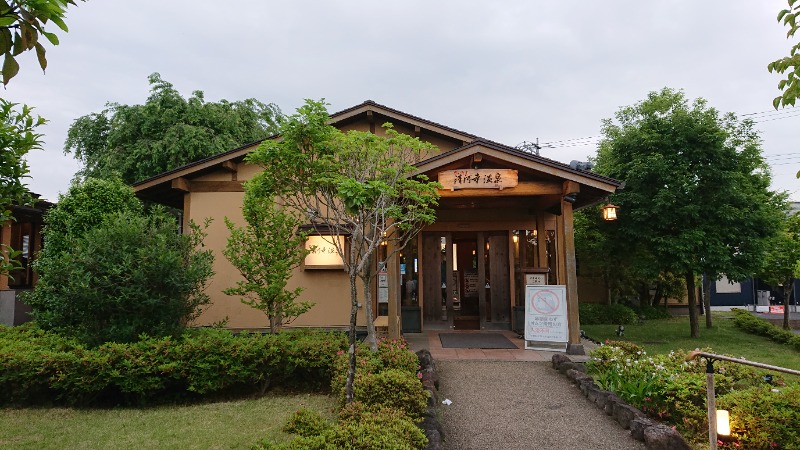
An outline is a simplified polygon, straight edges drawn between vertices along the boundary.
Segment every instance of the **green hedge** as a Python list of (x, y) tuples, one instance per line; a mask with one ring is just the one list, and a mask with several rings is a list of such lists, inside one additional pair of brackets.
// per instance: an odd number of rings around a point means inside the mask
[(63, 404), (83, 406), (113, 404), (143, 404), (194, 398), (204, 395), (231, 392), (259, 392), (270, 386), (282, 386), (299, 389), (321, 389), (328, 385), (337, 352), (347, 347), (344, 334), (313, 331), (290, 331), (274, 335), (246, 334), (235, 335), (228, 331), (217, 329), (190, 329), (178, 338), (143, 338), (134, 344), (111, 343), (95, 348), (89, 348), (73, 340), (44, 331), (31, 324), (13, 328), (0, 327), (0, 404)]
[(639, 318), (636, 312), (631, 308), (621, 304), (605, 305), (581, 303), (579, 307), (580, 324), (585, 325), (607, 324), (622, 325), (637, 323)]
[(800, 336), (789, 330), (785, 330), (755, 316), (746, 310), (740, 309), (733, 309), (735, 325), (744, 330), (750, 333), (767, 337), (776, 342), (788, 345), (792, 347), (796, 350), (800, 351)]
[(338, 395), (341, 402), (336, 424), (329, 422), (318, 413), (302, 409), (294, 414), (283, 430), (297, 436), (287, 443), (278, 444), (268, 441), (261, 442), (256, 448), (274, 450), (327, 450), (342, 449), (365, 450), (377, 449), (394, 450), (411, 450), (424, 448), (428, 442), (422, 429), (416, 425), (426, 409), (429, 393), (423, 389), (420, 378), (418, 357), (410, 350), (405, 340), (380, 340), (378, 352), (372, 352), (363, 344), (358, 347), (354, 391), (355, 402), (344, 404), (344, 390), (347, 371), (347, 353), (340, 351), (335, 362), (335, 372), (331, 383), (333, 393)]

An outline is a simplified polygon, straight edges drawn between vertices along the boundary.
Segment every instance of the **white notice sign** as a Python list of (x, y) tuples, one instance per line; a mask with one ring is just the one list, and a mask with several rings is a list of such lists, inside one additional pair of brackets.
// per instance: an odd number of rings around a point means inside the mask
[(525, 332), (526, 348), (537, 348), (536, 343), (568, 344), (568, 324), (566, 300), (566, 287), (562, 285), (546, 285), (542, 286), (526, 285), (525, 294)]

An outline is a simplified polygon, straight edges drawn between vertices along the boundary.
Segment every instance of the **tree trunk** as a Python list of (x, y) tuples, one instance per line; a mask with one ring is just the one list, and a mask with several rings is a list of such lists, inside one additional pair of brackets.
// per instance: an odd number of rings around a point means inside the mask
[(692, 270), (688, 270), (685, 275), (686, 279), (689, 312), (690, 326), (690, 336), (693, 338), (699, 338), (699, 330), (698, 315), (696, 295), (695, 277)]
[[(377, 352), (378, 348), (377, 340), (374, 322), (374, 318), (372, 304), (372, 278), (371, 272), (362, 277), (364, 284), (364, 297), (365, 313), (367, 328), (367, 338), (366, 338), (372, 352)], [(365, 271), (371, 271), (372, 264), (370, 262), (365, 269)]]
[(784, 288), (783, 303), (784, 307), (783, 322), (783, 328), (787, 330), (791, 330), (790, 323), (790, 302), (793, 286), (794, 279), (790, 277), (784, 284)]
[(356, 281), (357, 277), (355, 273), (349, 273), (351, 297), (351, 307), (350, 324), (348, 337), (349, 342), (348, 357), (349, 361), (348, 368), (348, 372), (346, 382), (346, 404), (352, 403), (354, 396), (354, 391), (353, 387), (356, 368), (356, 325), (357, 321), (358, 305)]
[(656, 286), (656, 289), (652, 298), (649, 303), (649, 305), (656, 306), (658, 305), (661, 299), (664, 287), (663, 283), (658, 282)]
[(706, 327), (709, 329), (713, 328), (713, 322), (711, 312), (711, 303), (710, 299), (711, 285), (710, 279), (705, 275), (703, 275), (702, 290), (703, 303), (705, 311), (705, 315)]

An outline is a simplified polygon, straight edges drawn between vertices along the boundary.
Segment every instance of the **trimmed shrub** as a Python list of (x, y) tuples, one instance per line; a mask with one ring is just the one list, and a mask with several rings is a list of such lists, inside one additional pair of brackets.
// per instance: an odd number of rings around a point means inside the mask
[(624, 325), (638, 323), (639, 317), (633, 309), (621, 304), (605, 305), (582, 303), (579, 306), (580, 323), (585, 325), (606, 324)]
[(730, 447), (724, 448), (768, 449), (779, 448), (789, 450), (800, 450), (800, 429), (798, 425), (800, 421), (800, 386), (783, 387), (779, 389), (772, 389), (763, 385), (733, 392), (717, 398), (717, 404), (720, 409), (729, 409), (731, 420), (731, 432)]
[(302, 409), (295, 412), (288, 421), (282, 428), (283, 431), (289, 433), (305, 437), (319, 436), (331, 428), (332, 424), (317, 411), (305, 409)]
[(733, 309), (734, 317), (734, 322), (736, 326), (750, 333), (767, 337), (776, 342), (792, 346), (794, 349), (800, 351), (800, 336), (789, 330), (785, 330), (755, 316), (748, 311), (743, 309)]
[(402, 411), (412, 418), (421, 418), (426, 409), (429, 392), (423, 389), (420, 379), (406, 371), (395, 369), (388, 369), (376, 374), (357, 374), (354, 386), (354, 400), (362, 402), (368, 406), (383, 406), (397, 409)]
[[(0, 327), (0, 404), (66, 404), (73, 405), (140, 404), (166, 402), (218, 393), (258, 393), (270, 386), (285, 386), (298, 389), (318, 389), (320, 385), (330, 381), (331, 368), (336, 352), (346, 347), (344, 334), (319, 332), (282, 333), (278, 335), (233, 334), (225, 329), (189, 329), (179, 337), (147, 338), (135, 343), (111, 343), (95, 348), (88, 348), (74, 340), (38, 329), (32, 324), (14, 328)], [(319, 358), (317, 353), (308, 353), (312, 361), (304, 361), (303, 356), (309, 348), (318, 348), (320, 353), (329, 352), (330, 356)]]
[(644, 318), (646, 320), (655, 320), (671, 318), (672, 316), (667, 307), (659, 306), (644, 305), (634, 308), (634, 311), (638, 314), (640, 318)]

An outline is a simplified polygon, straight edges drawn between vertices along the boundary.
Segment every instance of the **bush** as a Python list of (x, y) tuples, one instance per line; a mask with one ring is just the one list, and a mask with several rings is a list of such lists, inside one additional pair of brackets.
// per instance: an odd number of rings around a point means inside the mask
[[(650, 356), (634, 344), (611, 341), (591, 352), (591, 359), (587, 364), (587, 371), (593, 375), (596, 384), (601, 388), (615, 393), (632, 405), (639, 408), (650, 416), (673, 425), (688, 438), (701, 441), (707, 436), (708, 426), (706, 416), (706, 363), (697, 359), (686, 361), (687, 352), (672, 352), (667, 355)], [(761, 376), (752, 367), (718, 360), (715, 364), (715, 389), (718, 399), (741, 390), (764, 385)]]
[(579, 311), (580, 323), (585, 325), (606, 324), (624, 325), (638, 323), (639, 317), (633, 309), (621, 304), (605, 305), (582, 303), (579, 306)]
[(296, 434), (300, 436), (309, 437), (321, 435), (332, 427), (332, 424), (318, 412), (306, 409), (301, 409), (293, 414), (287, 423), (283, 426), (282, 430), (287, 433)]
[(773, 391), (770, 386), (762, 385), (748, 389), (732, 392), (717, 399), (717, 404), (720, 409), (729, 409), (731, 419), (731, 448), (762, 449), (770, 449), (777, 448), (789, 450), (800, 450), (800, 429), (798, 425), (800, 421), (800, 386), (784, 387)]
[(734, 317), (734, 322), (736, 326), (750, 333), (767, 337), (776, 342), (792, 346), (794, 349), (800, 351), (800, 335), (795, 334), (789, 330), (785, 330), (755, 316), (746, 310), (740, 309), (733, 309)]
[(634, 310), (640, 317), (646, 320), (655, 320), (671, 318), (672, 316), (667, 307), (659, 306), (644, 305), (636, 308)]
[[(215, 329), (200, 329), (188, 330), (178, 337), (147, 338), (135, 343), (111, 343), (95, 348), (88, 348), (75, 340), (38, 329), (32, 324), (14, 328), (0, 327), (0, 404), (67, 404), (71, 405), (144, 404), (195, 398), (217, 393), (258, 393), (270, 386), (285, 386), (304, 389), (317, 389), (320, 384), (329, 380), (335, 353), (347, 345), (343, 334), (308, 331), (275, 335), (233, 335), (230, 331)], [(312, 361), (302, 361), (303, 350), (312, 347), (328, 350), (331, 356)], [(309, 380), (310, 373), (316, 373), (321, 379)]]
[(369, 406), (359, 402), (354, 402), (340, 409), (338, 424), (332, 425), (316, 412), (299, 411), (293, 415), (283, 430), (300, 436), (287, 443), (279, 444), (264, 442), (255, 448), (275, 450), (336, 450), (341, 449), (364, 450), (382, 449), (391, 450), (411, 450), (424, 448), (428, 441), (423, 431), (402, 411), (389, 407)]
[(188, 320), (192, 319), (209, 300), (203, 289), (212, 272), (211, 266), (213, 258), (211, 251), (198, 250), (203, 234), (196, 227), (191, 234), (178, 235), (174, 218), (161, 211), (155, 211), (148, 217), (126, 213), (106, 217), (102, 227), (93, 228), (81, 234), (63, 237), (70, 246), (70, 252), (44, 252), (35, 266), (41, 275), (35, 290), (25, 300), (33, 309), (32, 314), (42, 327), (75, 337), (85, 343), (95, 346), (107, 342), (134, 342), (143, 334), (154, 336), (178, 336)]
[(389, 407), (404, 411), (409, 416), (413, 418), (421, 418), (426, 409), (429, 392), (423, 389), (420, 379), (415, 375), (399, 369), (388, 369), (376, 374), (357, 375), (354, 385), (354, 401), (360, 401), (369, 406), (376, 405)]

